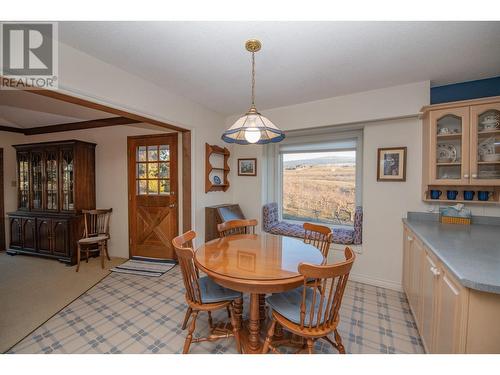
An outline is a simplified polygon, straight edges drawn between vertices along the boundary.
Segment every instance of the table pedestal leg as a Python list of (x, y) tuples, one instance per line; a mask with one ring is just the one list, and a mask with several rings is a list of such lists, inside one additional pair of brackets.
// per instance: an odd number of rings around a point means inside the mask
[(250, 296), (250, 307), (248, 325), (248, 331), (243, 329), (242, 336), (242, 341), (243, 349), (244, 353), (261, 353), (262, 349), (262, 344), (260, 340), (260, 324), (259, 301), (259, 294), (251, 293)]
[(259, 294), (259, 314), (261, 323), (264, 323), (266, 319), (265, 297), (265, 294)]
[(241, 329), (242, 327), (242, 319), (243, 303), (243, 299), (241, 298), (236, 298), (234, 302), (234, 310), (236, 321), (236, 322), (238, 329)]

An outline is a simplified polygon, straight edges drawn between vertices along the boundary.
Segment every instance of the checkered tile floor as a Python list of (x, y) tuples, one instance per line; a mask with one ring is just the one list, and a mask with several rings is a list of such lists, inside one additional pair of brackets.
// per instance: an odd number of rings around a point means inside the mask
[[(157, 278), (113, 273), (61, 311), (10, 350), (9, 353), (181, 353), (186, 332), (180, 329), (186, 309), (182, 280), (178, 266), (162, 276)], [(405, 297), (402, 293), (355, 282), (349, 282), (343, 300), (339, 330), (348, 353), (423, 353), (423, 347)], [(193, 343), (190, 353), (236, 353), (233, 337), (215, 342)], [(208, 332), (208, 319), (202, 314), (198, 317), (196, 335), (206, 336)], [(337, 353), (329, 344), (320, 340), (315, 344), (315, 353)], [(213, 314), (215, 321), (226, 320), (227, 316), (224, 310)], [(248, 310), (248, 301), (245, 301), (244, 312)]]

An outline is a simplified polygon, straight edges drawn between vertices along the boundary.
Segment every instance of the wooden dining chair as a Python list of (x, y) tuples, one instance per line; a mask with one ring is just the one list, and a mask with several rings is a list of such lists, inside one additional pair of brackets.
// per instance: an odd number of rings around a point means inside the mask
[(91, 252), (99, 252), (101, 259), (101, 266), (104, 270), (104, 256), (110, 261), (107, 244), (110, 237), (109, 230), (110, 216), (113, 209), (97, 209), (95, 210), (82, 210), (82, 214), (84, 215), (84, 230), (83, 237), (77, 243), (77, 263), (76, 272), (79, 272), (82, 251), (85, 251), (86, 255), (86, 261), (87, 263)]
[(333, 236), (331, 228), (324, 226), (305, 222), (303, 225), (304, 231), (304, 243), (310, 244), (314, 246), (320, 250), (324, 257), (326, 262), (328, 254), (332, 241)]
[(230, 235), (241, 234), (255, 234), (255, 228), (259, 222), (255, 219), (248, 220), (244, 219), (237, 219), (228, 221), (222, 223), (217, 226), (220, 238), (222, 238)]
[[(183, 349), (183, 354), (188, 353), (191, 342), (213, 341), (222, 338), (226, 338), (234, 335), (238, 352), (241, 353), (241, 346), (239, 334), (239, 324), (236, 318), (234, 308), (234, 301), (242, 302), (242, 293), (225, 288), (215, 283), (213, 280), (206, 276), (200, 278), (198, 269), (195, 264), (194, 259), (193, 240), (196, 236), (195, 231), (190, 231), (173, 239), (172, 243), (175, 249), (181, 269), (184, 284), (186, 292), (185, 297), (188, 307), (182, 326), (184, 331), (191, 316), (191, 322)], [(202, 338), (193, 338), (196, 322), (198, 315), (200, 311), (207, 311), (210, 330), (210, 336)], [(211, 312), (220, 309), (229, 309), (230, 317), (232, 328), (232, 332), (228, 329), (215, 327), (212, 320)]]
[[(299, 264), (298, 270), (304, 277), (304, 283), (301, 287), (283, 293), (273, 294), (265, 299), (272, 310), (272, 318), (262, 352), (267, 353), (270, 349), (274, 352), (280, 353), (272, 344), (272, 340), (277, 324), (294, 334), (307, 339), (302, 351), (307, 347), (309, 353), (313, 354), (313, 345), (316, 340), (322, 338), (330, 343), (341, 353), (345, 354), (345, 349), (337, 329), (340, 318), (339, 312), (344, 292), (355, 257), (353, 252), (348, 246), (345, 250), (345, 262), (328, 265), (315, 265), (304, 263)], [(334, 340), (327, 336), (332, 332), (334, 336)], [(312, 283), (306, 280), (313, 279)]]

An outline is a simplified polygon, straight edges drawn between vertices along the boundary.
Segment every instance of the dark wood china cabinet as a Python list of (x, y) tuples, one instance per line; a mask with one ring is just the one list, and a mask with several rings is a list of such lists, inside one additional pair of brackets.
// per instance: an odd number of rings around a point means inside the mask
[(81, 238), (83, 232), (82, 209), (95, 209), (95, 144), (74, 140), (16, 145), (12, 146), (17, 150), (18, 210), (8, 214), (9, 219), (10, 244), (8, 254), (27, 253), (56, 259), (71, 264), (76, 264), (76, 241)]

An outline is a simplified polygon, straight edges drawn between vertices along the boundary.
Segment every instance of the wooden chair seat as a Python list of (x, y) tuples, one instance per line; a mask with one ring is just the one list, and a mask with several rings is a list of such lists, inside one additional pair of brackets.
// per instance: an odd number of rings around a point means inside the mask
[(98, 236), (86, 238), (83, 238), (78, 241), (78, 243), (83, 244), (96, 244), (102, 241), (105, 241), (109, 239), (110, 237), (107, 235), (100, 235)]
[[(304, 263), (299, 264), (298, 270), (300, 274), (304, 276), (304, 282), (302, 286), (294, 290), (272, 295), (266, 299), (272, 310), (272, 319), (263, 348), (263, 353), (267, 353), (270, 349), (277, 353), (278, 351), (272, 341), (276, 327), (280, 326), (293, 333), (306, 339), (306, 343), (301, 350), (307, 347), (309, 354), (313, 353), (314, 341), (321, 338), (329, 342), (341, 353), (346, 353), (337, 329), (340, 318), (339, 312), (343, 296), (351, 268), (355, 259), (353, 251), (348, 246), (345, 250), (345, 262), (328, 265), (316, 265)], [(334, 334), (334, 341), (327, 335)]]
[(200, 290), (202, 303), (206, 303), (229, 302), (237, 298), (242, 298), (242, 293), (221, 286), (216, 283), (211, 279), (206, 276), (198, 279)]
[[(186, 293), (185, 297), (188, 307), (182, 326), (183, 330), (187, 328), (188, 323), (191, 318), (191, 321), (184, 345), (183, 350), (184, 354), (188, 353), (192, 342), (212, 341), (233, 336), (236, 342), (237, 349), (241, 354), (241, 346), (239, 334), (239, 330), (241, 323), (242, 297), (242, 293), (220, 286), (207, 276), (199, 278), (199, 271), (194, 261), (193, 241), (197, 235), (194, 231), (190, 231), (171, 240), (176, 252), (181, 270)], [(200, 311), (207, 312), (210, 329), (210, 335), (207, 337), (193, 337), (196, 325), (197, 318)], [(226, 308), (231, 321), (230, 328), (225, 325), (222, 329), (214, 325), (212, 319), (211, 312), (222, 308)]]

